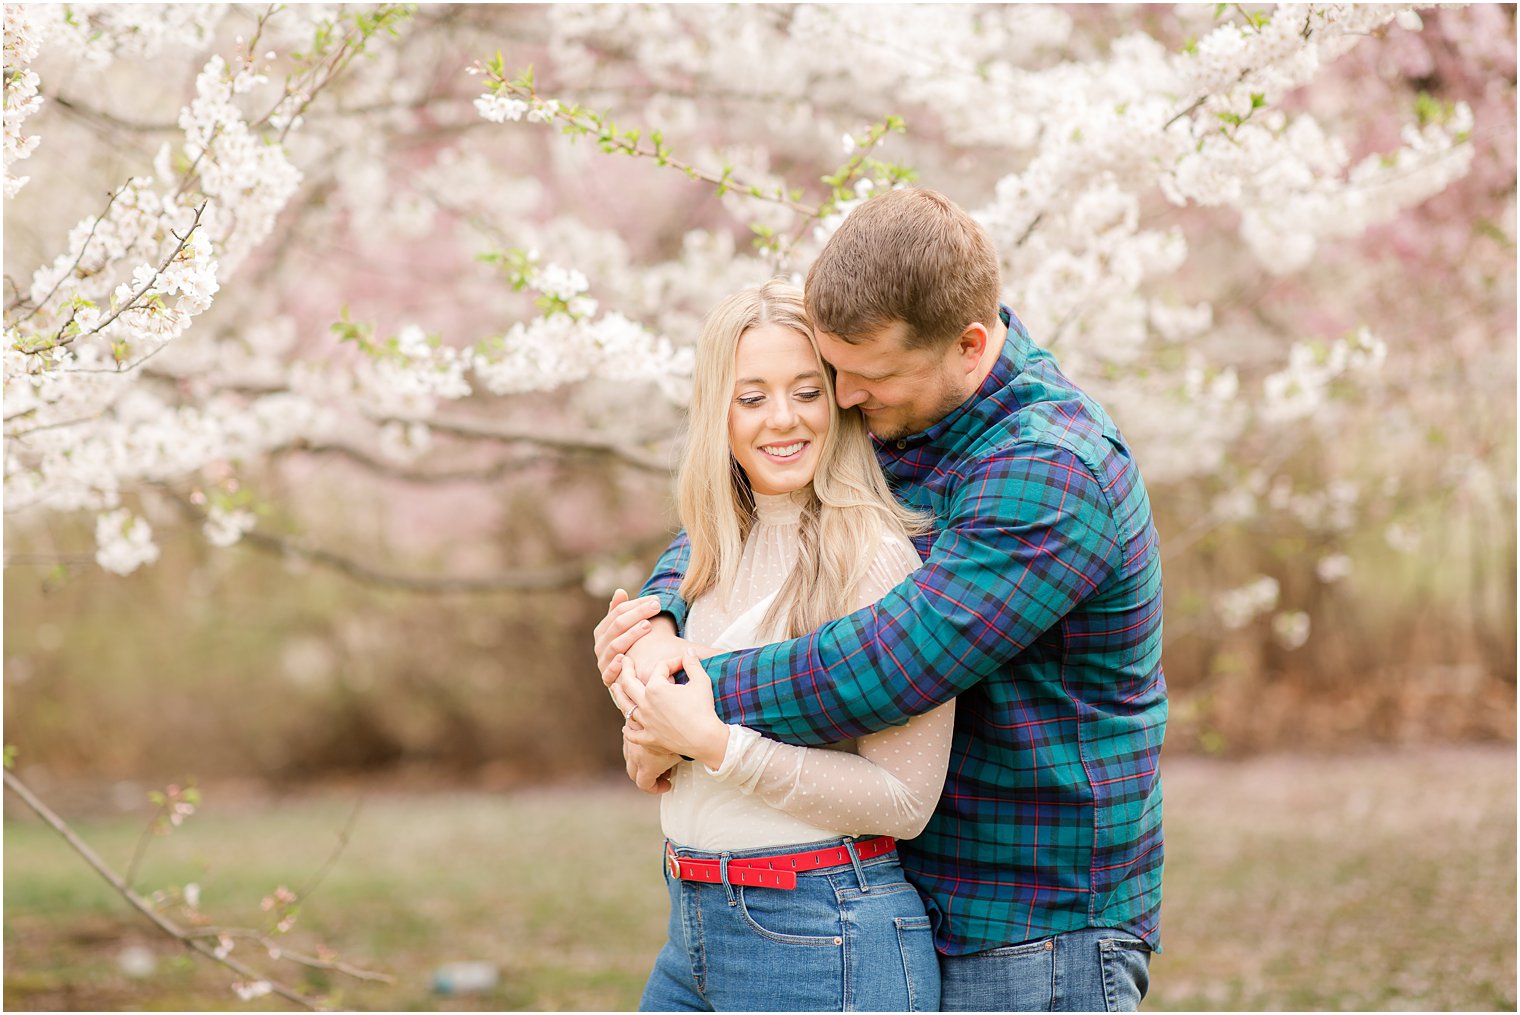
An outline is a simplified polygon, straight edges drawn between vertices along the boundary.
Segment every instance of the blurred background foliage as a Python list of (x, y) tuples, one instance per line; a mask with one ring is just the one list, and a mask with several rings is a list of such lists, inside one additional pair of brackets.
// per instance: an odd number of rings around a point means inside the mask
[[(606, 700), (589, 651), (589, 632), (605, 610), (605, 600), (578, 587), (533, 593), (429, 595), (371, 588), (344, 575), (243, 547), (223, 551), (185, 537), (166, 543), (160, 563), (123, 579), (95, 572), (40, 580), (35, 570), (12, 568), (6, 573), (6, 737), (33, 778), (164, 780), (185, 775), (258, 777), (286, 785), (329, 775), (428, 776), (498, 787), (617, 769), (619, 716)], [(1308, 581), (1295, 600), (1310, 612), (1315, 633), (1303, 647), (1288, 651), (1263, 626), (1228, 633), (1199, 621), (1189, 593), (1246, 555), (1262, 570), (1309, 551), (1298, 534), (1204, 539), (1185, 559), (1167, 566), (1166, 670), (1173, 704), (1167, 751), (1238, 755), (1273, 749), (1355, 749), (1369, 744), (1512, 740), (1515, 720), (1513, 527), (1494, 517), (1487, 532), (1461, 531), (1418, 555), (1399, 554), (1372, 536), (1354, 548), (1358, 572), (1333, 586)], [(511, 545), (539, 545), (547, 562), (558, 558), (542, 516), (553, 499), (523, 498), (508, 515), (520, 530), (496, 535)], [(651, 481), (643, 494), (650, 515), (644, 539), (664, 534), (661, 484)], [(1163, 537), (1185, 524), (1163, 503), (1158, 517)], [(60, 519), (58, 543), (84, 539)], [(343, 523), (358, 532), (367, 521), (349, 509)], [(630, 576), (653, 562), (649, 552), (630, 566)]]
[[(1305, 276), (1249, 276), (1214, 302), (1216, 327), (1198, 344), (1248, 372), (1272, 365), (1264, 350), (1226, 350), (1247, 319), (1287, 335), (1337, 334), (1364, 320), (1392, 349), (1383, 380), (1349, 395), (1344, 427), (1248, 434), (1219, 468), (1198, 476), (1163, 468), (1166, 441), (1142, 448), (1165, 554), (1166, 670), (1173, 706), (1168, 752), (1235, 756), (1268, 750), (1455, 741), (1514, 741), (1516, 704), (1514, 7), (1427, 12), (1423, 30), (1370, 38), (1286, 106), (1314, 109), (1372, 151), (1397, 132), (1399, 104), (1471, 102), (1480, 117), (1473, 169), (1434, 198), (1360, 237), (1331, 244)], [(358, 773), (506, 786), (618, 768), (617, 720), (591, 666), (590, 633), (613, 586), (636, 588), (674, 526), (668, 470), (638, 467), (612, 454), (536, 447), (502, 458), (450, 448), (491, 480), (446, 481), (298, 446), (237, 466), (232, 481), (255, 494), (264, 529), (386, 571), (425, 574), (565, 565), (554, 587), (521, 593), (421, 594), (290, 555), (279, 542), (250, 538), (228, 551), (207, 546), (191, 525), (155, 522), (164, 554), (158, 564), (118, 578), (90, 564), (88, 521), (66, 514), (6, 519), (4, 736), (32, 781), (249, 777), (285, 784)], [(424, 190), (416, 170), (455, 143), (498, 154), (504, 178), (538, 175), (536, 207), (521, 207), (550, 237), (579, 219), (611, 223), (636, 257), (677, 258), (692, 229), (710, 229), (739, 250), (748, 236), (709, 188), (523, 124), (507, 145), (468, 107), (479, 86), (459, 72), (478, 56), (505, 47), (510, 68), (538, 61), (540, 81), (573, 88), (574, 69), (555, 79), (556, 35), (536, 9), (424, 5), (397, 43), (399, 66), (431, 67), (406, 101), (440, 120), (388, 134), (394, 149), (374, 149), (405, 205)], [(316, 163), (253, 280), (308, 332), (324, 333), (338, 304), (301, 283), (318, 262), (371, 317), (416, 315), (443, 327), (499, 308), (505, 286), (450, 245), (372, 246), (357, 210), (303, 222), (324, 208), (358, 200)], [(57, 69), (60, 95), (29, 123), (48, 139), (28, 165), (62, 202), (7, 206), (7, 271), (20, 276), (93, 201), (86, 196), (150, 153), (158, 135), (112, 123), (127, 92), (102, 99)], [(668, 412), (602, 382), (573, 393), (513, 397), (512, 418), (546, 421), (548, 430), (587, 418), (643, 436), (674, 423)], [(909, 158), (924, 180), (971, 205), (1001, 170), (934, 136), (934, 109), (910, 107)], [(1140, 29), (1178, 48), (1206, 13), (1074, 8), (1070, 53), (1091, 58), (1118, 32)], [(634, 46), (605, 48), (586, 92), (636, 121), (664, 98), (624, 87), (644, 59)], [(1307, 642), (1274, 628), (1271, 608), (1235, 629), (1220, 623), (1220, 597), (1260, 574), (1276, 581), (1278, 605), (1308, 620)], [(1176, 280), (1182, 294), (1211, 292), (1203, 275), (1237, 243), (1213, 218), (1189, 208), (1175, 214), (1203, 274)], [(775, 139), (790, 179), (826, 173), (829, 157), (798, 138)], [(1270, 461), (1256, 499), (1273, 507), (1222, 518), (1219, 503)], [(152, 68), (117, 61), (151, 103), (179, 88)], [(831, 116), (858, 116), (861, 97), (829, 93), (818, 100)], [(704, 309), (675, 287), (666, 307), (692, 325)], [(1327, 556), (1345, 557), (1350, 572), (1327, 581), (1317, 570)], [(454, 208), (437, 229), (455, 240), (466, 219)], [(1391, 98), (1361, 109), (1369, 81)], [(764, 97), (713, 99), (727, 113)]]

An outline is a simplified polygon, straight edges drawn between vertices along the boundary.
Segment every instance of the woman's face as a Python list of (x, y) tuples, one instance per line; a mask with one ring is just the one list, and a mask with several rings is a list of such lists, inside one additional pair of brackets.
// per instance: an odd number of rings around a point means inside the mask
[(733, 456), (748, 477), (755, 493), (765, 495), (785, 494), (806, 487), (813, 478), (829, 426), (831, 397), (821, 365), (809, 340), (799, 332), (780, 325), (770, 324), (753, 328), (740, 337), (736, 352), (736, 379), (728, 417), (730, 445)]

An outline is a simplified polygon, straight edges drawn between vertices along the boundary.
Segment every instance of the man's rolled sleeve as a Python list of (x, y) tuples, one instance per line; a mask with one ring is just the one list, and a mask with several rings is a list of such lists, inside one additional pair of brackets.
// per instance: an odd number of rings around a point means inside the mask
[(814, 745), (856, 737), (904, 722), (945, 702), (996, 671), (1093, 593), (1120, 565), (1121, 544), (1109, 501), (1090, 468), (1063, 446), (1027, 443), (1015, 445), (968, 464), (944, 527), (921, 568), (875, 604), (825, 625), (806, 637), (713, 658), (707, 666), (717, 685), (717, 711), (726, 722), (742, 724), (791, 742)]
[(688, 604), (679, 596), (679, 589), (689, 564), (690, 552), (689, 540), (683, 529), (664, 552), (657, 562), (650, 577), (640, 591), (640, 596), (655, 595), (659, 598), (663, 612), (670, 614), (676, 625), (678, 634), (684, 635), (688, 608)]

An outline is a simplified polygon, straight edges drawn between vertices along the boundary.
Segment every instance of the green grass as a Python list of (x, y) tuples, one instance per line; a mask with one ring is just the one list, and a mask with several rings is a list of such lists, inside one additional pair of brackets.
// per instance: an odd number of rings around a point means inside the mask
[[(1168, 847), (1163, 924), (1165, 952), (1154, 960), (1148, 1009), (1513, 1009), (1516, 1003), (1515, 756), (1508, 747), (1407, 750), (1336, 758), (1281, 757), (1234, 763), (1179, 759), (1165, 765)], [(317, 983), (340, 1006), (398, 1010), (624, 1010), (633, 1008), (663, 935), (666, 904), (659, 871), (660, 837), (655, 803), (620, 785), (548, 788), (525, 794), (371, 794), (364, 801), (350, 845), (302, 912), (290, 944), (309, 950), (322, 941), (350, 961), (394, 973), (391, 987), (334, 979)], [(248, 1009), (280, 1004), (271, 997), (243, 1005), (229, 991), (230, 973), (181, 951), (131, 912), (42, 825), (14, 819), (24, 808), (9, 799), (5, 829), (5, 1007), (13, 1009)], [(327, 793), (269, 803), (237, 798), (212, 786), (201, 811), (171, 837), (153, 842), (138, 883), (147, 890), (198, 881), (203, 910), (223, 923), (260, 924), (259, 900), (281, 883), (297, 889), (323, 866), (353, 808), (355, 794)], [(447, 997), (430, 992), (431, 970), (457, 959), (482, 959), (501, 967), (502, 980), (493, 993)], [(126, 867), (142, 825), (139, 817), (80, 819), (75, 826), (118, 869)], [(132, 943), (151, 947), (159, 962), (151, 977), (131, 979), (116, 959)]]

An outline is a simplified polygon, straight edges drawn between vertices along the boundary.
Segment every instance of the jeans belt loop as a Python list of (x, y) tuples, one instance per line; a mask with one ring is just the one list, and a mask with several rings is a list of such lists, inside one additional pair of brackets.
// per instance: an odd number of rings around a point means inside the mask
[(858, 879), (860, 890), (864, 893), (870, 892), (870, 887), (861, 863), (855, 842), (854, 837), (846, 837), (844, 843), (853, 867)]
[(727, 851), (720, 855), (720, 879), (725, 889), (728, 904), (731, 908), (737, 904), (734, 889), (729, 877), (729, 867), (730, 855)]

